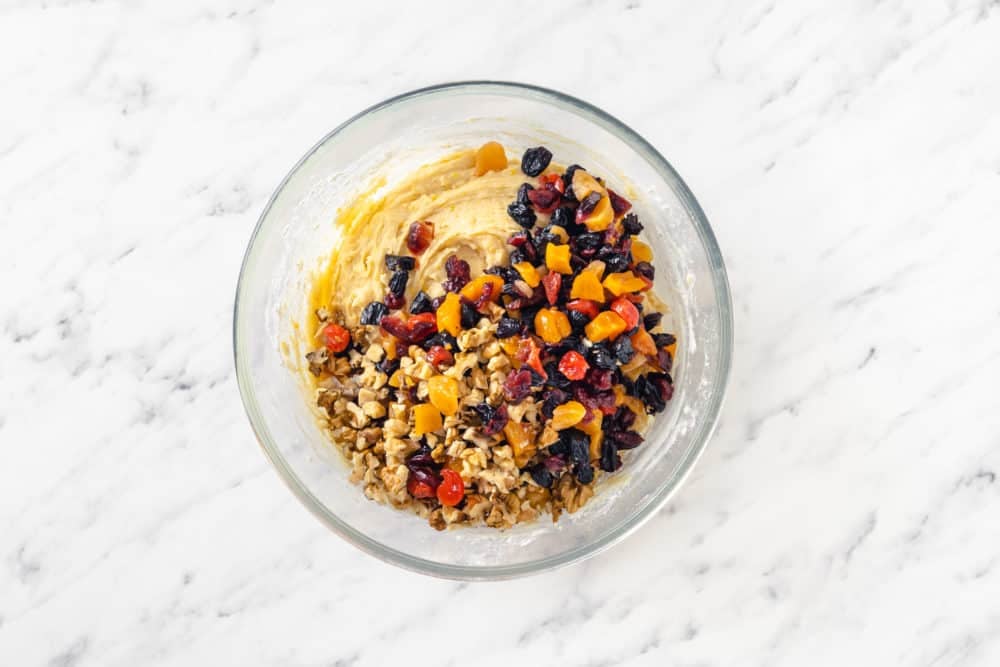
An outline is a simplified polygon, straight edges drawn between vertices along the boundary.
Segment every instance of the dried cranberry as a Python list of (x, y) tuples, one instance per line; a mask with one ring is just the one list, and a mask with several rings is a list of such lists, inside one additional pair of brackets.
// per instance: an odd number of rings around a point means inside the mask
[(526, 397), (530, 391), (532, 380), (531, 372), (526, 368), (522, 368), (511, 372), (507, 377), (503, 386), (504, 395), (508, 401), (516, 403)]
[(508, 244), (518, 248), (523, 246), (531, 240), (530, 232), (526, 231), (520, 231), (512, 234), (507, 240)]
[(522, 324), (521, 320), (516, 319), (503, 315), (497, 325), (497, 332), (496, 334), (498, 338), (509, 338), (522, 332)]
[(414, 254), (418, 255), (423, 253), (430, 244), (434, 236), (434, 223), (427, 221), (414, 222), (410, 225), (406, 240), (407, 248)]
[(407, 482), (407, 489), (411, 496), (420, 499), (434, 498), (436, 494), (436, 490), (440, 483), (440, 476), (433, 472), (424, 468), (411, 469)]
[(608, 193), (612, 209), (616, 217), (622, 215), (631, 209), (632, 203), (609, 188)]
[(566, 461), (560, 455), (551, 455), (542, 460), (542, 465), (552, 473), (555, 475), (560, 473), (566, 466)]
[(549, 164), (552, 158), (552, 153), (544, 147), (540, 146), (527, 149), (523, 155), (521, 163), (521, 168), (524, 173), (533, 177), (538, 176)]
[(360, 323), (364, 325), (377, 325), (383, 317), (387, 315), (388, 309), (385, 304), (377, 301), (373, 301), (366, 306), (362, 311), (360, 318)]
[(390, 271), (409, 271), (414, 269), (416, 264), (415, 258), (408, 256), (385, 254), (385, 262), (386, 268)]
[(492, 435), (501, 432), (508, 422), (508, 415), (506, 406), (502, 405), (498, 408), (494, 408), (485, 402), (475, 405), (473, 409), (479, 417), (481, 422), (481, 431), (487, 435)]
[(622, 463), (618, 452), (618, 448), (614, 441), (606, 438), (602, 443), (599, 464), (601, 470), (608, 472), (613, 472), (620, 468)]
[(553, 475), (546, 467), (539, 465), (530, 467), (529, 473), (534, 482), (544, 488), (551, 488), (553, 481)]
[(432, 311), (431, 299), (425, 292), (421, 290), (415, 296), (410, 305), (409, 312), (412, 314), (418, 314)]
[(454, 358), (452, 353), (443, 346), (438, 345), (436, 346), (432, 346), (427, 352), (426, 357), (428, 362), (436, 368), (440, 369), (441, 366), (454, 364)]
[(634, 273), (638, 275), (646, 278), (651, 281), (654, 280), (655, 274), (654, 267), (648, 262), (643, 261), (636, 264), (634, 268)]
[(593, 388), (602, 391), (610, 389), (612, 385), (612, 378), (613, 372), (610, 370), (594, 368), (590, 370), (587, 376), (587, 383)]
[(445, 268), (447, 278), (444, 284), (445, 290), (449, 292), (457, 292), (470, 281), (470, 266), (467, 261), (460, 259), (456, 254), (452, 254), (446, 259)]
[(393, 272), (388, 282), (389, 292), (401, 296), (405, 291), (407, 284), (409, 275), (406, 271), (398, 270), (398, 271)]
[(535, 212), (530, 206), (517, 202), (513, 202), (507, 206), (508, 215), (518, 224), (525, 229), (529, 229), (533, 227), (537, 219)]
[(398, 310), (404, 305), (405, 301), (404, 297), (400, 294), (396, 294), (392, 292), (388, 292), (384, 299), (386, 307), (391, 310)]
[(529, 193), (534, 189), (532, 185), (528, 183), (522, 183), (517, 192), (516, 202), (525, 206), (529, 206), (530, 204)]
[[(663, 318), (663, 314), (658, 312), (655, 312), (644, 315), (643, 322), (644, 327), (647, 331), (651, 331), (659, 325)], [(655, 334), (654, 339), (655, 341)]]
[(481, 293), (472, 304), (476, 310), (481, 310), (487, 303), (491, 301), (496, 288), (494, 282), (486, 282), (483, 286)]
[(550, 305), (554, 305), (557, 303), (562, 281), (562, 274), (552, 271), (543, 276), (542, 282), (547, 300)]
[(637, 235), (642, 231), (643, 227), (635, 213), (630, 213), (622, 219), (622, 227), (625, 232), (630, 235)]
[(554, 211), (560, 201), (560, 194), (554, 190), (538, 189), (529, 191), (528, 196), (533, 206), (538, 212), (548, 214)]

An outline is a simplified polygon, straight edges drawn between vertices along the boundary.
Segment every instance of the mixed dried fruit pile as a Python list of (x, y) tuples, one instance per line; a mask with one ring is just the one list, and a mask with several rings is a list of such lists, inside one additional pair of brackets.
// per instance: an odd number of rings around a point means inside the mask
[[(348, 330), (334, 308), (320, 308), (317, 335), (323, 346), (306, 356), (318, 384), (318, 403), (328, 415), (331, 434), (352, 462), (354, 480), (363, 483), (368, 497), (418, 511), (437, 529), (469, 522), (504, 528), (549, 511), (556, 520), (562, 510), (575, 511), (591, 497), (597, 474), (614, 472), (622, 465), (621, 452), (640, 446), (649, 415), (663, 411), (673, 392), (671, 369), (676, 346), (675, 336), (659, 330), (663, 315), (653, 309), (647, 296), (655, 278), (650, 247), (637, 238), (643, 227), (628, 201), (580, 166), (554, 168), (549, 150), (539, 146), (525, 151), (519, 168), (528, 177), (506, 210), (521, 229), (509, 237), (509, 261), (473, 277), (469, 263), (454, 254), (447, 259), (437, 297), (420, 290), (406, 303), (408, 279), (434, 238), (433, 220), (412, 222), (404, 245), (410, 254), (384, 256), (388, 288), (383, 300), (367, 304), (354, 331)], [(509, 168), (504, 147), (492, 141), (477, 151), (475, 175)]]

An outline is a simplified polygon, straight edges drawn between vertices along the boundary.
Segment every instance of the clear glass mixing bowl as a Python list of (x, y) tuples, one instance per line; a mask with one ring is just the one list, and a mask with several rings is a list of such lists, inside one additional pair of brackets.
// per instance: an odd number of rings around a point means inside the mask
[[(699, 204), (675, 170), (648, 142), (615, 118), (582, 101), (554, 91), (520, 84), (466, 81), (421, 89), (387, 100), (350, 119), (321, 140), (291, 169), (264, 209), (248, 247), (238, 282), (234, 319), (234, 344), (238, 383), (251, 424), (264, 451), (290, 489), (323, 522), (347, 541), (385, 561), (426, 574), (459, 579), (500, 579), (544, 571), (591, 556), (622, 539), (660, 508), (686, 477), (710, 438), (718, 417), (731, 363), (733, 327), (729, 287), (719, 248)], [(497, 139), (517, 155), (527, 146), (545, 144), (562, 164), (579, 163), (627, 192), (645, 226), (644, 235), (654, 250), (658, 292), (672, 308), (673, 325), (680, 341), (675, 366), (675, 394), (666, 412), (657, 417), (643, 445), (627, 454), (622, 470), (601, 480), (594, 498), (580, 511), (553, 523), (546, 518), (502, 532), (483, 527), (436, 532), (416, 515), (371, 502), (347, 479), (348, 467), (320, 429), (302, 378), (301, 350), (295, 350), (293, 323), (303, 318), (310, 274), (337, 241), (334, 214), (376, 172), (392, 178), (457, 148), (477, 146)]]

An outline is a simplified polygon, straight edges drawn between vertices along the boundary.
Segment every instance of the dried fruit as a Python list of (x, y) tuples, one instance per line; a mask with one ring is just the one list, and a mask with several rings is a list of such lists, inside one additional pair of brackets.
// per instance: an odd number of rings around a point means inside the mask
[(426, 499), (435, 497), (437, 487), (440, 482), (440, 478), (433, 472), (423, 469), (411, 470), (407, 482), (407, 490), (410, 495), (418, 499)]
[(578, 352), (572, 350), (565, 353), (559, 362), (558, 369), (560, 373), (570, 380), (582, 380), (589, 369), (589, 365), (584, 357)]
[(529, 229), (533, 227), (537, 219), (535, 211), (528, 205), (518, 202), (514, 202), (508, 205), (507, 211), (509, 216), (518, 224), (525, 229)]
[(639, 240), (632, 240), (631, 251), (634, 259), (638, 262), (651, 262), (653, 257), (652, 250), (650, 246)]
[(630, 331), (638, 326), (640, 317), (639, 312), (635, 305), (630, 301), (623, 297), (617, 297), (610, 305), (610, 309), (621, 317), (626, 322), (626, 331)]
[[(577, 211), (576, 220), (579, 224), (581, 222), (592, 232), (606, 230), (612, 223), (614, 217), (609, 198), (603, 195), (596, 203), (589, 212), (584, 212), (584, 206), (583, 202)], [(590, 200), (596, 193), (592, 193), (585, 202)]]
[(528, 369), (522, 368), (511, 372), (504, 381), (503, 388), (505, 398), (510, 402), (515, 403), (520, 401), (530, 393), (531, 383), (531, 374)]
[(574, 310), (569, 310), (567, 313), (572, 329), (575, 334), (583, 334), (586, 324), (592, 319), (582, 312)]
[(522, 183), (517, 192), (516, 202), (524, 205), (525, 206), (529, 206), (531, 202), (528, 196), (529, 192), (534, 189), (532, 185), (528, 183)]
[(570, 299), (582, 299), (602, 303), (605, 301), (604, 288), (598, 276), (593, 272), (587, 271), (583, 271), (574, 279), (570, 295)]
[(613, 370), (617, 368), (617, 363), (612, 355), (604, 344), (595, 344), (588, 351), (587, 357), (591, 365), (597, 368), (609, 370)]
[(609, 472), (613, 472), (619, 469), (622, 463), (616, 443), (609, 439), (605, 439), (601, 446), (601, 451), (599, 463), (600, 469)]
[(443, 366), (454, 364), (454, 358), (451, 352), (440, 344), (430, 347), (426, 354), (427, 361), (436, 368), (439, 369)]
[(580, 403), (576, 401), (570, 401), (555, 407), (550, 425), (556, 430), (562, 430), (578, 425), (586, 413), (586, 408)]
[(545, 257), (545, 262), (550, 272), (556, 272), (564, 274), (572, 274), (572, 269), (570, 263), (571, 248), (567, 245), (558, 245), (551, 243), (546, 246)]
[(572, 175), (572, 187), (573, 193), (582, 206), (584, 201), (592, 194), (596, 194), (603, 197), (607, 192), (596, 179), (583, 169), (576, 169)]
[(343, 327), (334, 323), (328, 323), (320, 331), (320, 336), (327, 350), (336, 354), (342, 352), (348, 348), (351, 342), (350, 333)]
[(506, 405), (502, 405), (498, 408), (494, 408), (487, 403), (482, 403), (475, 406), (474, 409), (479, 416), (482, 424), (481, 429), (482, 433), (489, 435), (493, 435), (502, 431), (506, 425), (509, 419)]
[(553, 212), (550, 219), (551, 224), (558, 226), (569, 231), (570, 227), (576, 227), (574, 218), (575, 214), (573, 209), (569, 207), (560, 207)]
[(626, 330), (626, 323), (621, 317), (614, 313), (609, 311), (605, 311), (601, 313), (585, 327), (585, 331), (587, 338), (593, 342), (598, 342), (608, 339), (614, 339)]
[(429, 403), (413, 406), (412, 411), (414, 418), (414, 423), (413, 434), (417, 437), (440, 430), (443, 426), (441, 414), (435, 406)]
[(516, 319), (503, 315), (497, 325), (497, 337), (502, 339), (511, 337), (520, 334), (522, 330), (522, 324), (521, 320)]
[(427, 221), (420, 221), (411, 223), (406, 240), (407, 247), (413, 254), (418, 255), (423, 253), (430, 244), (434, 236), (434, 223)]
[(625, 364), (632, 360), (635, 354), (630, 338), (623, 336), (615, 340), (611, 347), (611, 353), (619, 364)]
[(549, 164), (552, 158), (552, 153), (544, 147), (541, 146), (527, 149), (523, 155), (521, 163), (521, 168), (524, 173), (533, 177), (538, 176)]
[(535, 189), (528, 192), (529, 199), (535, 210), (540, 213), (549, 214), (553, 212), (559, 204), (561, 200), (560, 194), (554, 190), (542, 189)]
[(440, 330), (448, 332), (453, 336), (458, 336), (462, 329), (461, 320), (461, 308), (462, 304), (461, 299), (458, 294), (452, 293), (448, 293), (441, 305), (437, 308), (436, 319), (437, 325)]
[(604, 279), (603, 284), (606, 289), (616, 296), (631, 292), (636, 292), (647, 288), (647, 283), (643, 280), (635, 275), (630, 271), (618, 273), (613, 273), (609, 275)]
[(388, 282), (389, 292), (400, 297), (405, 291), (409, 276), (408, 272), (401, 270), (393, 272)]
[(553, 481), (553, 475), (545, 465), (536, 465), (531, 467), (528, 471), (533, 481), (541, 487), (546, 488), (551, 488)]
[[(560, 433), (560, 442), (563, 444), (568, 456), (569, 460), (575, 464), (585, 464), (589, 462), (589, 438), (587, 434), (575, 428), (571, 428), (565, 430)], [(556, 447), (552, 446), (549, 451), (553, 451)]]
[(628, 213), (622, 220), (622, 225), (624, 232), (630, 235), (637, 235), (642, 231), (643, 227), (638, 218), (634, 213)]
[(481, 176), (490, 171), (498, 171), (507, 167), (508, 161), (505, 151), (502, 145), (497, 142), (490, 141), (484, 144), (477, 150), (475, 158), (475, 172), (476, 176)]
[[(614, 440), (618, 449), (626, 450), (635, 448), (644, 441), (643, 436), (633, 431), (624, 430), (612, 432), (607, 436)], [(635, 413), (630, 410), (628, 410), (634, 421), (634, 417)]]
[(568, 302), (566, 305), (567, 310), (574, 311), (584, 314), (589, 320), (597, 316), (600, 310), (596, 302), (588, 299), (575, 299)]
[(437, 332), (436, 319), (434, 313), (424, 313), (414, 315), (404, 322), (397, 316), (387, 316), (382, 318), (380, 325), (383, 330), (407, 344), (421, 342)]
[(409, 271), (414, 269), (416, 262), (415, 258), (408, 256), (386, 254), (384, 259), (386, 267), (389, 271)]
[(392, 292), (388, 292), (384, 298), (384, 301), (388, 309), (393, 310), (398, 310), (404, 305), (405, 299), (402, 294), (396, 294)]
[(455, 254), (450, 254), (445, 263), (446, 279), (443, 284), (444, 289), (448, 292), (457, 292), (469, 283), (470, 279), (470, 267), (467, 261), (461, 259)]
[(365, 306), (360, 317), (360, 323), (363, 325), (378, 325), (381, 319), (388, 314), (388, 308), (382, 302), (374, 301)]
[(536, 447), (532, 430), (525, 424), (509, 421), (504, 428), (504, 434), (508, 443), (513, 450), (515, 463), (519, 467), (525, 465), (535, 453)]
[(628, 212), (632, 207), (632, 203), (609, 188), (607, 190), (611, 206), (615, 216), (619, 217)]
[(585, 219), (591, 216), (602, 198), (601, 192), (593, 191), (581, 200), (575, 215), (575, 222), (579, 223), (583, 223)]
[(640, 328), (630, 338), (632, 346), (636, 352), (652, 357), (655, 357), (658, 350), (652, 337), (644, 328)]
[(659, 325), (663, 318), (663, 314), (658, 312), (647, 313), (643, 318), (643, 324), (647, 331), (651, 331)]
[(463, 328), (468, 329), (475, 327), (479, 323), (480, 316), (476, 309), (473, 305), (463, 301), (461, 304), (461, 324)]
[(534, 288), (540, 284), (541, 279), (536, 268), (530, 262), (522, 262), (515, 265), (514, 266), (521, 278), (529, 287)]
[(443, 375), (439, 375), (430, 378), (428, 381), (428, 397), (431, 403), (443, 414), (449, 416), (455, 415), (458, 411), (458, 382), (453, 378)]
[(443, 506), (455, 506), (463, 500), (465, 491), (464, 487), (464, 483), (459, 473), (451, 469), (444, 469), (441, 474), (441, 482), (437, 488), (436, 493), (438, 499)]
[(504, 282), (500, 277), (488, 274), (480, 276), (473, 280), (460, 290), (461, 296), (471, 302), (479, 309), (485, 302), (479, 300), (485, 295), (488, 301), (496, 302), (499, 299)]
[(635, 266), (633, 270), (636, 275), (643, 277), (652, 282), (655, 278), (655, 268), (647, 261), (640, 261)]
[(551, 305), (555, 305), (558, 299), (562, 283), (562, 274), (555, 272), (549, 272), (542, 280), (547, 301)]
[[(554, 411), (555, 407), (564, 403), (569, 399), (569, 395), (560, 388), (553, 388), (547, 390), (544, 395), (541, 410), (544, 418), (551, 419)], [(554, 373), (550, 373), (550, 381), (552, 377)], [(559, 371), (553, 371), (556, 373)]]
[(534, 318), (534, 326), (536, 334), (540, 336), (544, 342), (551, 344), (558, 342), (573, 332), (566, 314), (554, 308), (540, 309)]
[(518, 347), (515, 358), (525, 364), (531, 369), (535, 371), (542, 379), (546, 379), (547, 375), (543, 367), (541, 360), (541, 348), (533, 337), (525, 336), (518, 341)]

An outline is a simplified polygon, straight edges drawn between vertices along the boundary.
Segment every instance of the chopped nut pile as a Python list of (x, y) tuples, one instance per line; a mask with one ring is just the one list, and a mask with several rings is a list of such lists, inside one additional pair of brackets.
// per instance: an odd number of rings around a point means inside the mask
[[(407, 306), (404, 296), (409, 277), (434, 235), (433, 221), (413, 221), (405, 245), (412, 255), (385, 255), (388, 291), (383, 301), (374, 301), (362, 309), (359, 326), (349, 329), (334, 305), (317, 310), (319, 347), (305, 356), (317, 381), (317, 404), (327, 413), (330, 436), (351, 462), (351, 480), (361, 484), (370, 499), (415, 511), (438, 530), (454, 525), (479, 523), (504, 529), (547, 512), (556, 521), (563, 510), (574, 513), (593, 496), (595, 479), (622, 467), (621, 452), (639, 446), (650, 415), (663, 411), (673, 392), (671, 370), (677, 339), (658, 330), (663, 314), (643, 309), (654, 280), (651, 248), (637, 238), (642, 227), (629, 202), (579, 166), (549, 171), (552, 154), (542, 146), (526, 150), (520, 168), (538, 184), (524, 183), (506, 210), (523, 229), (509, 237), (509, 262), (473, 277), (468, 263), (455, 254), (447, 259), (437, 298), (420, 290)], [(508, 165), (503, 147), (493, 141), (481, 148), (474, 167), (477, 176)]]

